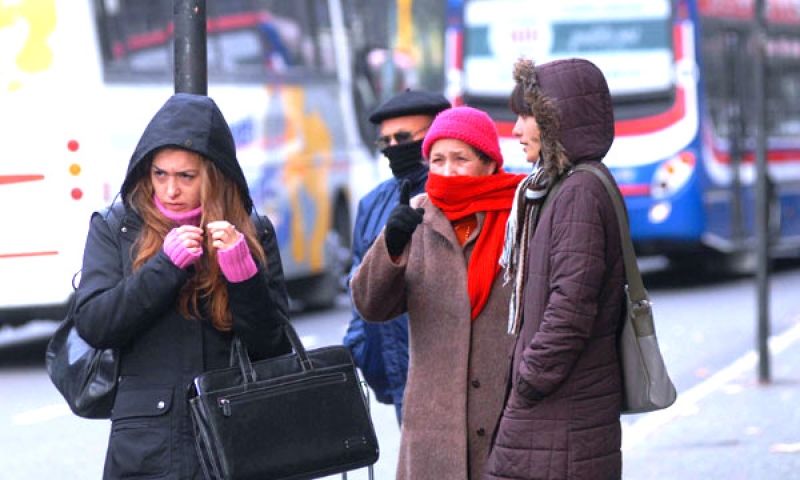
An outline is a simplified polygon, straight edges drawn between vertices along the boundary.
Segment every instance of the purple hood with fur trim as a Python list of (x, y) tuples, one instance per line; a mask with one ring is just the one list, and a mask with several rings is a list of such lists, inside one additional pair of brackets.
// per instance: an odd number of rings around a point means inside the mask
[(570, 59), (554, 61), (535, 66), (538, 85), (542, 93), (553, 101), (558, 111), (561, 125), (559, 139), (566, 151), (568, 159), (573, 165), (585, 160), (601, 160), (609, 150), (614, 138), (614, 117), (611, 97), (605, 77), (597, 66), (585, 59)]

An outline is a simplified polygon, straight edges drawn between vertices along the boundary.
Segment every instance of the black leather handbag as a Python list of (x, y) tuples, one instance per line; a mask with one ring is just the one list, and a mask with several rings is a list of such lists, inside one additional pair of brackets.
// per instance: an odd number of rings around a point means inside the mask
[(241, 341), (234, 337), (232, 352), (232, 367), (207, 372), (197, 377), (189, 388), (189, 399), (198, 455), (206, 478), (231, 480), (258, 479), (309, 479), (340, 473), (374, 464), (379, 458), (379, 447), (362, 385), (357, 374), (349, 349), (343, 346), (330, 346), (306, 351), (293, 326), (287, 323), (286, 331), (295, 352), (266, 360), (251, 362)]
[(96, 349), (87, 344), (77, 333), (72, 315), (75, 301), (74, 294), (69, 303), (68, 313), (59, 325), (47, 345), (45, 357), (46, 370), (52, 382), (64, 398), (73, 413), (81, 417), (94, 419), (110, 417), (116, 393), (118, 370), (117, 352), (112, 349)]

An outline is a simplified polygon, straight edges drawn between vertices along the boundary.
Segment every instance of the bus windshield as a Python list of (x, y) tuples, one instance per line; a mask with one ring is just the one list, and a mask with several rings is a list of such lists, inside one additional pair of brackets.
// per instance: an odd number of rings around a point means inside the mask
[(534, 8), (525, 0), (471, 0), (464, 4), (463, 91), (466, 103), (470, 98), (488, 100), (494, 97), (507, 98), (514, 85), (509, 68), (522, 54), (540, 64), (560, 58), (583, 57), (595, 63), (605, 74), (616, 103), (671, 95), (675, 87), (675, 80), (672, 25), (672, 2), (668, 0), (654, 0), (643, 2), (636, 0), (570, 0), (540, 3)]

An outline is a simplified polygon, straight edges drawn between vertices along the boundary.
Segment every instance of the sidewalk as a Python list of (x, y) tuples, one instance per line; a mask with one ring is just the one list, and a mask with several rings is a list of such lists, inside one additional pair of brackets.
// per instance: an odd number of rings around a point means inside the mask
[(770, 340), (771, 383), (764, 385), (758, 384), (758, 358), (756, 352), (751, 352), (697, 386), (679, 394), (677, 402), (668, 409), (641, 416), (631, 425), (623, 427), (623, 479), (628, 480), (691, 480), (695, 479), (766, 480), (800, 479), (800, 323)]

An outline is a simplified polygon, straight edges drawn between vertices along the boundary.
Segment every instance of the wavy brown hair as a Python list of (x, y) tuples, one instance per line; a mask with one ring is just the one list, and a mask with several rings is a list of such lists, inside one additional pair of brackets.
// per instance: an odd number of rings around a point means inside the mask
[[(207, 312), (215, 328), (225, 332), (232, 328), (232, 320), (228, 306), (229, 299), (227, 285), (219, 267), (216, 248), (212, 247), (210, 235), (204, 236), (203, 255), (194, 265), (194, 274), (182, 288), (177, 301), (177, 310), (186, 318), (199, 319), (204, 317), (203, 312)], [(251, 253), (259, 265), (266, 264), (266, 255), (258, 240), (256, 228), (242, 202), (242, 198), (236, 183), (228, 178), (209, 160), (198, 154), (203, 166), (200, 173), (202, 212), (200, 222), (201, 226), (217, 220), (225, 220), (232, 224), (244, 235)], [(134, 271), (141, 267), (162, 248), (165, 236), (175, 225), (159, 211), (154, 202), (154, 190), (150, 175), (153, 155), (149, 156), (142, 176), (131, 191), (131, 204), (143, 219), (142, 231), (136, 241), (136, 255), (133, 266)]]

